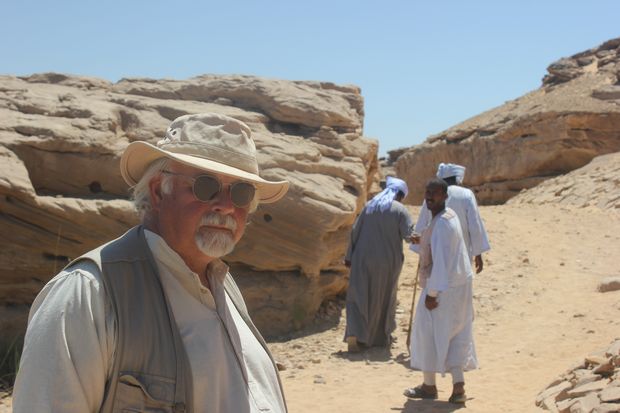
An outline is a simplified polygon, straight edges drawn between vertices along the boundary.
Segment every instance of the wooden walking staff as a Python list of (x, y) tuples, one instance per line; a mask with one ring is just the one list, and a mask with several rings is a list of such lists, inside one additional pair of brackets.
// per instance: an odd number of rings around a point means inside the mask
[(411, 353), (410, 349), (411, 335), (412, 326), (414, 310), (415, 308), (417, 288), (419, 279), (420, 262), (418, 259), (418, 263), (416, 271), (416, 275), (414, 283), (414, 287), (412, 304), (411, 309), (407, 337), (406, 343), (409, 353)]

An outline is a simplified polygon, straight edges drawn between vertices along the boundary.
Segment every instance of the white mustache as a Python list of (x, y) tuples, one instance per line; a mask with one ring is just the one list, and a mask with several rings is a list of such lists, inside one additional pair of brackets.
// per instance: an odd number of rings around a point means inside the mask
[(224, 215), (216, 213), (209, 213), (201, 218), (200, 226), (220, 226), (232, 231), (235, 231), (237, 227), (236, 221), (229, 215)]

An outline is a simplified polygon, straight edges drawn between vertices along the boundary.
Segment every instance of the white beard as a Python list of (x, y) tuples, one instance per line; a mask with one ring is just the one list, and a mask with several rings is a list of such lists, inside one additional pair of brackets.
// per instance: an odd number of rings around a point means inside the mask
[[(229, 215), (223, 215), (216, 213), (211, 213), (202, 217), (200, 224), (195, 236), (196, 245), (200, 249), (202, 253), (210, 257), (218, 258), (226, 255), (233, 251), (235, 244), (233, 233), (236, 228), (236, 221)], [(206, 227), (209, 225), (217, 225), (225, 227), (231, 231), (210, 230)]]

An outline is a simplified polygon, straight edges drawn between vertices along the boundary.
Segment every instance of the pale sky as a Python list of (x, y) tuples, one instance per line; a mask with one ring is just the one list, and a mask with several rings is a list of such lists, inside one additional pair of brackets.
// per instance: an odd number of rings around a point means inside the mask
[(365, 100), (365, 135), (379, 140), (381, 156), (391, 149), (413, 145), (466, 119), (538, 88), (549, 64), (559, 59), (599, 45), (605, 41), (620, 36), (620, 0), (613, 0), (425, 1), (413, 0), (351, 1), (347, 0), (269, 1), (231, 0), (221, 1), (62, 1), (1, 0), (0, 5), (0, 74), (21, 75), (50, 71), (98, 77), (114, 81), (127, 77), (171, 78), (183, 79), (202, 74), (242, 74), (293, 80), (312, 80), (359, 85)]

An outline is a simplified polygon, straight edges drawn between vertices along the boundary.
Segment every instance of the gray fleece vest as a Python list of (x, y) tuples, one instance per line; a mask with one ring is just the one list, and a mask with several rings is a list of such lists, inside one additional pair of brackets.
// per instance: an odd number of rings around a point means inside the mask
[[(116, 319), (117, 327), (117, 343), (113, 357), (111, 374), (106, 386), (101, 413), (147, 412), (170, 413), (193, 412), (192, 385), (188, 359), (169, 303), (159, 277), (156, 264), (145, 239), (143, 226), (133, 228), (122, 236), (74, 260), (68, 267), (83, 259), (95, 262), (101, 271), (104, 287)], [(276, 372), (275, 362), (264, 340), (251, 320), (240, 292), (231, 276), (227, 274), (224, 280), (224, 288), (245, 321), (272, 360)], [(282, 385), (278, 376), (281, 392)]]

